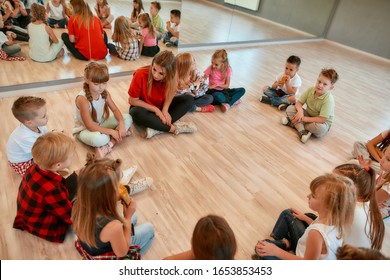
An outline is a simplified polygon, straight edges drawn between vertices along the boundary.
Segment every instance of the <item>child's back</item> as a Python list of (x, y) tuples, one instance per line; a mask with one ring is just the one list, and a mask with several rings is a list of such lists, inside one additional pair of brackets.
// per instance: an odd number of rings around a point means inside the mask
[(75, 144), (72, 138), (60, 132), (50, 132), (38, 138), (32, 149), (32, 153), (34, 158), (34, 163), (23, 178), (19, 190), (17, 200), (17, 213), (14, 222), (13, 227), (30, 233), (46, 240), (60, 243), (64, 241), (66, 233), (71, 223), (71, 211), (72, 205), (71, 200), (74, 196), (77, 185), (71, 185), (66, 182), (74, 182), (77, 177), (74, 173), (66, 180), (57, 172), (70, 166), (72, 155), (75, 149)]

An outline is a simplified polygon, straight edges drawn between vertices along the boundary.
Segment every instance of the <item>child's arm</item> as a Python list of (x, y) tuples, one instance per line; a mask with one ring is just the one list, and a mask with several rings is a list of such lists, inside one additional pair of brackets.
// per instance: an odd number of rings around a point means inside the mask
[(225, 89), (229, 88), (230, 84), (230, 77), (228, 77), (225, 79), (225, 83), (223, 84), (217, 84), (209, 85), (209, 88), (214, 89), (212, 88), (220, 87)]
[(166, 26), (167, 31), (171, 33), (172, 35), (173, 36), (179, 38), (179, 31), (175, 31), (171, 26), (171, 22), (169, 21), (167, 21)]
[(119, 133), (120, 138), (118, 139), (121, 141), (123, 136), (124, 137), (125, 137), (127, 132), (125, 126), (123, 116), (122, 114), (112, 99), (110, 94), (108, 92), (107, 94), (106, 103), (107, 103), (110, 109), (114, 115), (119, 124), (118, 125), (117, 129)]
[(376, 146), (384, 140), (384, 139), (381, 132), (379, 135), (369, 141), (366, 145), (366, 147), (371, 156), (377, 161), (379, 162), (383, 156), (383, 152)]
[(123, 224), (118, 220), (114, 220), (110, 222), (105, 226), (101, 232), (100, 237), (101, 237), (101, 241), (106, 242), (110, 242), (112, 249), (116, 256), (121, 257), (126, 255), (130, 246), (131, 234), (132, 236), (131, 227), (131, 218), (135, 211), (135, 202), (134, 199), (129, 206), (123, 205), (124, 218), (125, 220)]
[[(49, 1), (46, 6), (46, 12), (48, 16), (50, 13), (50, 8)], [(64, 9), (63, 8), (63, 10), (64, 10)]]
[(146, 39), (141, 35), (137, 35), (136, 37), (138, 40), (139, 48), (138, 46), (139, 50), (139, 54), (141, 55), (144, 43), (144, 39)]
[(292, 213), (293, 217), (294, 217), (300, 220), (305, 222), (310, 225), (313, 221), (312, 219), (307, 216), (302, 212), (294, 208), (291, 208)]
[(103, 134), (106, 134), (112, 136), (116, 141), (117, 139), (117, 142), (120, 137), (119, 132), (116, 130), (102, 127), (97, 124), (93, 121), (89, 111), (89, 103), (86, 97), (82, 96), (78, 96), (76, 99), (76, 105), (80, 112), (81, 118), (86, 128), (91, 131), (97, 131)]
[(28, 15), (23, 3), (20, 1), (19, 1), (18, 5), (21, 15), (26, 16)]
[(52, 43), (58, 43), (59, 41), (52, 29), (48, 26), (45, 26), (45, 29), (46, 31), (49, 35), (49, 37)]

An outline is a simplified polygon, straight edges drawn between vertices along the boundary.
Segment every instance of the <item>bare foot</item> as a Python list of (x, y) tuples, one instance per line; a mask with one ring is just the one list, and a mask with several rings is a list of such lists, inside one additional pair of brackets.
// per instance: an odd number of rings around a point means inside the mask
[(59, 28), (59, 24), (54, 24), (54, 28)]

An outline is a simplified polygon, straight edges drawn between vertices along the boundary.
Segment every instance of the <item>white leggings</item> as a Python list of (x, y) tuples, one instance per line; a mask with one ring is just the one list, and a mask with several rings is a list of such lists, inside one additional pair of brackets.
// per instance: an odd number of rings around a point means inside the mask
[[(90, 146), (95, 147), (100, 147), (106, 145), (110, 140), (110, 135), (106, 134), (103, 134), (99, 132), (93, 132), (86, 129), (84, 129), (76, 136), (80, 141)], [(105, 128), (115, 129), (119, 124), (114, 115), (111, 115), (110, 117), (100, 124), (98, 125)], [(125, 128), (127, 131), (129, 129), (133, 121), (132, 122), (132, 117), (128, 114), (122, 114), (124, 120)]]

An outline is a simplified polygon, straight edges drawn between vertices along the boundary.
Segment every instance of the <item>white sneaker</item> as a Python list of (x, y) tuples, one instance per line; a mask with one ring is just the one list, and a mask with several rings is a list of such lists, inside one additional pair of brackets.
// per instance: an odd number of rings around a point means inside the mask
[(145, 190), (151, 187), (153, 183), (153, 179), (150, 177), (147, 177), (131, 182), (127, 185), (130, 187), (130, 191), (129, 194), (132, 195), (136, 194)]
[(135, 165), (127, 169), (123, 170), (122, 175), (123, 173), (121, 180), (120, 179), (120, 184), (125, 185), (129, 184), (138, 167)]
[(301, 135), (300, 141), (301, 139), (301, 142), (305, 144), (309, 139), (311, 137), (312, 133), (307, 131), (303, 131), (305, 132)]
[(290, 122), (288, 118), (284, 116), (281, 118), (281, 124), (286, 125), (286, 126), (291, 124), (290, 123)]
[(183, 133), (193, 133), (197, 131), (197, 128), (195, 124), (191, 122), (188, 122), (176, 121), (174, 124), (176, 128), (175, 132), (173, 133), (176, 135)]
[(286, 104), (281, 104), (278, 106), (278, 110), (280, 111), (287, 110), (285, 109), (289, 106)]
[(164, 133), (165, 132), (157, 130), (150, 128), (146, 128), (145, 138), (148, 139), (149, 139), (156, 135)]

